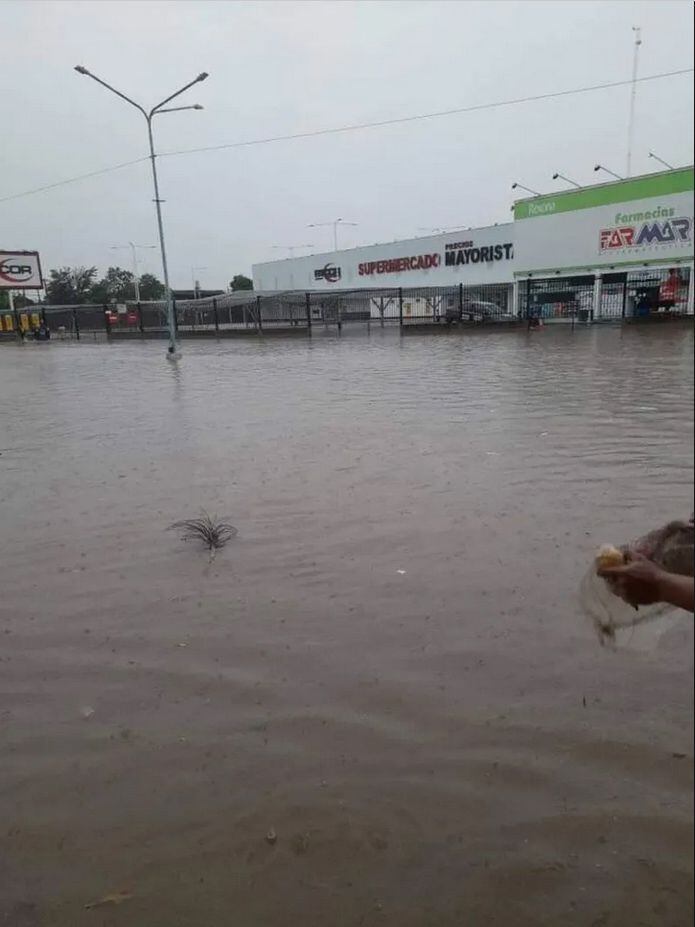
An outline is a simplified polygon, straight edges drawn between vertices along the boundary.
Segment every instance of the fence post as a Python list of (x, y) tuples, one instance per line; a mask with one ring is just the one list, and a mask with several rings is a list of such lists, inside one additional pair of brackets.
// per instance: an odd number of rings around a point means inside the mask
[(216, 297), (213, 297), (212, 304), (213, 305), (214, 321), (216, 334), (219, 335), (219, 321), (218, 312), (217, 301)]
[(531, 298), (531, 279), (529, 276), (526, 280), (526, 310), (525, 317), (530, 320)]
[(110, 339), (111, 336), (110, 323), (107, 306), (105, 303), (103, 306), (103, 312), (105, 328), (107, 339)]
[(463, 321), (463, 283), (461, 282), (458, 287), (459, 292), (458, 297), (459, 321)]
[(139, 330), (142, 336), (144, 333), (144, 327), (142, 309), (141, 302), (139, 301), (137, 302), (138, 322)]
[(80, 338), (80, 331), (77, 312), (77, 308), (73, 307), (72, 311), (73, 317), (73, 322), (76, 338), (79, 342)]
[(48, 328), (47, 318), (46, 315), (45, 308), (43, 305), (41, 308), (41, 316), (43, 324), (44, 325), (47, 330)]
[(399, 312), (399, 327), (403, 328), (403, 294), (402, 287), (399, 287), (398, 290)]
[(178, 332), (179, 328), (178, 325), (177, 308), (177, 304), (175, 299), (172, 299), (173, 314), (174, 326), (174, 334), (178, 336)]
[(627, 273), (626, 278), (623, 283), (622, 292), (622, 299), (621, 318), (625, 319), (626, 315), (627, 299), (627, 291), (628, 287), (627, 282)]
[(259, 331), (262, 331), (262, 318), (261, 297), (257, 295), (256, 299), (257, 319), (257, 327)]
[(306, 315), (307, 327), (309, 331), (311, 331), (312, 325), (311, 312), (310, 293), (306, 291), (305, 295)]

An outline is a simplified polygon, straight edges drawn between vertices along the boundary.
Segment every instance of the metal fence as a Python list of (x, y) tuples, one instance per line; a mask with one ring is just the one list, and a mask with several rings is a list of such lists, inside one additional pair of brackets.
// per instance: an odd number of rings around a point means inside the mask
[(689, 267), (654, 267), (622, 272), (608, 272), (597, 278), (594, 274), (548, 278), (528, 279), (519, 283), (519, 311), (522, 318), (541, 319), (545, 321), (602, 322), (685, 315), (690, 312), (688, 298), (691, 281)]
[[(195, 300), (175, 300), (175, 316), (178, 333), (186, 336), (258, 334), (276, 331), (308, 333), (358, 324), (368, 327), (387, 327), (444, 329), (458, 327), (513, 325), (528, 320), (587, 322), (609, 321), (659, 315), (679, 315), (687, 313), (690, 276), (688, 268), (650, 268), (638, 271), (605, 274), (598, 281), (593, 274), (523, 280), (519, 282), (516, 306), (512, 284), (416, 288), (340, 290), (323, 292), (243, 292)], [(43, 322), (54, 338), (123, 338), (147, 335), (164, 336), (167, 332), (166, 302), (162, 301), (117, 305), (33, 306), (0, 316), (1, 333), (32, 333)]]
[[(176, 300), (174, 304), (177, 329), (180, 334), (221, 335), (239, 333), (260, 333), (277, 330), (310, 332), (314, 328), (341, 330), (343, 326), (358, 323), (366, 326), (477, 325), (517, 321), (519, 317), (512, 312), (512, 285), (491, 285), (472, 287), (460, 286), (447, 288), (438, 287), (401, 289), (345, 290), (330, 292), (288, 292), (229, 294), (212, 298), (193, 300)], [(55, 338), (122, 338), (131, 336), (165, 334), (167, 330), (166, 302), (158, 301), (116, 305), (32, 306), (27, 323), (18, 312), (7, 327), (16, 331), (36, 329), (41, 319)]]

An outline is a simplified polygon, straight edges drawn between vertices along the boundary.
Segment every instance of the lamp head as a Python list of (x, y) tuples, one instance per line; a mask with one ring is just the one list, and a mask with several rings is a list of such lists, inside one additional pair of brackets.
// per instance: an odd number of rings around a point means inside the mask
[(84, 66), (80, 65), (74, 67), (74, 70), (80, 74), (89, 76), (89, 72)]
[(209, 76), (208, 72), (202, 72), (197, 76), (196, 81), (199, 82), (204, 80)]

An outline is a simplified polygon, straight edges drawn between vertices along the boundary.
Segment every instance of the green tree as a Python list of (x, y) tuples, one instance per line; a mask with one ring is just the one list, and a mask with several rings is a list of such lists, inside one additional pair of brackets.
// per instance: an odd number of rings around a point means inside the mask
[(145, 273), (140, 278), (140, 294), (142, 300), (157, 300), (163, 298), (165, 291), (165, 286), (154, 274)]
[(230, 282), (230, 287), (232, 291), (253, 290), (253, 283), (251, 279), (242, 274), (236, 274)]
[(46, 295), (48, 303), (55, 305), (62, 305), (81, 304), (89, 301), (90, 295), (97, 273), (97, 267), (88, 267), (64, 267), (50, 270), (49, 280), (46, 286)]
[(119, 267), (109, 267), (105, 276), (91, 287), (90, 294), (90, 301), (97, 303), (121, 303), (134, 299), (134, 277), (132, 273)]

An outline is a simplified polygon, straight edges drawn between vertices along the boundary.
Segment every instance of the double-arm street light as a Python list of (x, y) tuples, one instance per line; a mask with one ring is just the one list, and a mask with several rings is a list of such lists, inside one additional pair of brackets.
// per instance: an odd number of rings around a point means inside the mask
[(338, 251), (338, 234), (337, 230), (339, 225), (357, 226), (357, 223), (347, 221), (342, 218), (339, 218), (333, 221), (321, 223), (313, 223), (308, 225), (307, 228), (331, 227), (333, 228), (334, 250)]
[(139, 110), (145, 118), (147, 125), (153, 181), (158, 229), (167, 306), (167, 321), (169, 336), (168, 356), (173, 359), (177, 356), (176, 325), (173, 302), (169, 279), (161, 207), (161, 203), (156, 166), (156, 157), (153, 140), (152, 121), (155, 115), (186, 110), (202, 110), (203, 106), (199, 104), (166, 108), (167, 104), (197, 83), (203, 81), (210, 75), (204, 71), (191, 81), (148, 111), (143, 107), (79, 64), (75, 69), (81, 75), (88, 76)]
[(276, 250), (289, 251), (290, 258), (294, 257), (295, 250), (301, 249), (305, 249), (315, 247), (311, 242), (307, 244), (283, 245), (273, 245), (271, 249)]
[(140, 303), (140, 286), (137, 253), (136, 249), (156, 249), (157, 245), (138, 245), (130, 241), (127, 245), (123, 245), (111, 246), (111, 250), (123, 250), (130, 249), (132, 258), (133, 278), (133, 282), (136, 302)]

